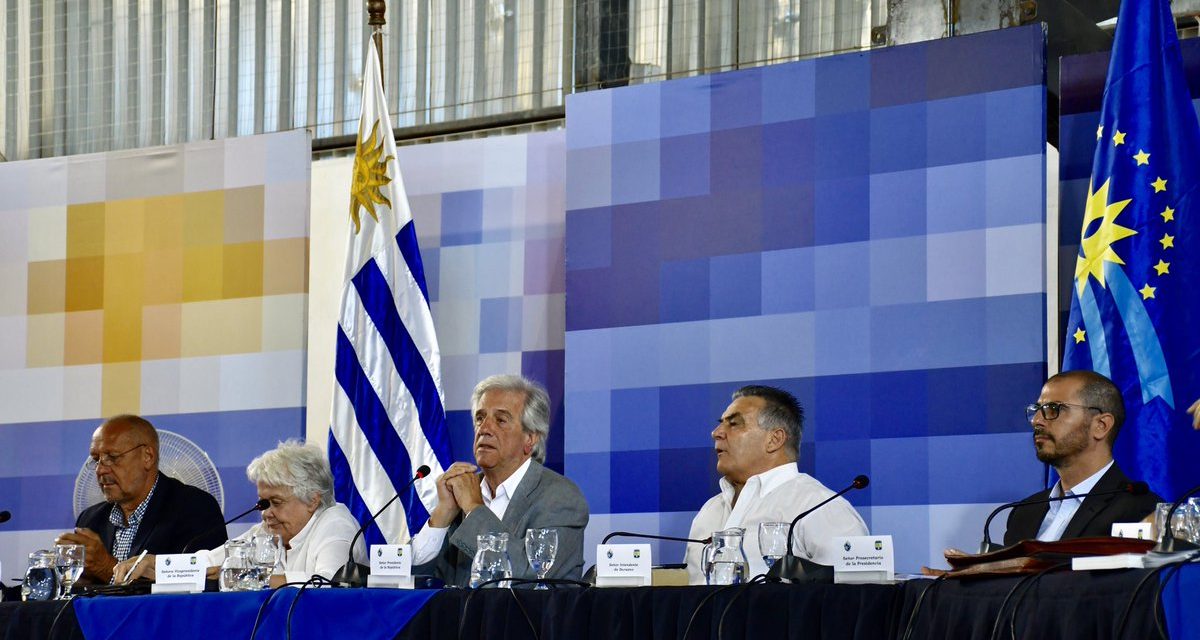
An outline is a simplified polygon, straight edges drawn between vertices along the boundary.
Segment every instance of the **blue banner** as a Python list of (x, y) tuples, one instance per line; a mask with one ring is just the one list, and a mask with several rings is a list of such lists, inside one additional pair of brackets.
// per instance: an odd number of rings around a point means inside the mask
[(1111, 378), (1123, 393), (1128, 417), (1113, 453), (1129, 476), (1146, 480), (1159, 494), (1171, 499), (1197, 482), (1195, 459), (1200, 452), (1200, 436), (1193, 432), (1185, 409), (1200, 395), (1200, 302), (1195, 285), (1200, 273), (1196, 260), (1194, 223), (1200, 167), (1200, 128), (1184, 76), (1175, 25), (1167, 0), (1122, 2), (1106, 85), (1073, 282), (1070, 318), (1066, 331), (1063, 370), (1092, 369)]

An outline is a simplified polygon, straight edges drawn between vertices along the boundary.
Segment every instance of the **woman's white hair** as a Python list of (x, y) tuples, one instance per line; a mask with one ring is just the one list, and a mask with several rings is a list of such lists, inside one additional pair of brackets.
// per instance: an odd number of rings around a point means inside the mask
[(321, 505), (328, 507), (334, 504), (333, 478), (324, 452), (316, 446), (292, 439), (279, 443), (277, 447), (260, 455), (250, 462), (246, 471), (248, 479), (253, 483), (279, 487), (290, 487), (294, 496), (306, 502), (310, 501), (314, 495), (319, 496)]

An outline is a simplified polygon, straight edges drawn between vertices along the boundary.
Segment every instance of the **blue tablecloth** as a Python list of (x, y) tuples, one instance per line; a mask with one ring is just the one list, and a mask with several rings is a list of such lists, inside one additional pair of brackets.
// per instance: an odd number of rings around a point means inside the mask
[[(201, 594), (79, 598), (74, 601), (75, 612), (86, 639), (91, 640), (150, 638), (249, 638), (260, 607), (270, 594), (274, 594), (264, 613), (256, 638), (271, 639), (284, 638), (288, 610), (300, 591), (295, 588), (286, 588), (277, 592), (205, 593)], [(352, 637), (356, 640), (391, 640), (438, 590), (356, 589), (306, 589), (296, 605), (291, 622), (291, 638)]]
[(1162, 604), (1170, 636), (1174, 640), (1181, 640), (1189, 638), (1200, 638), (1200, 602), (1197, 602), (1196, 596), (1200, 591), (1200, 565), (1185, 565), (1165, 586), (1162, 596)]

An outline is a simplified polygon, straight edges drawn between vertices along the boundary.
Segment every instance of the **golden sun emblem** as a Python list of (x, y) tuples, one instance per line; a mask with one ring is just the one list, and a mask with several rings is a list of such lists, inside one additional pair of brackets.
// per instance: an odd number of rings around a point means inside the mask
[(360, 208), (365, 209), (378, 223), (379, 219), (376, 209), (376, 204), (384, 204), (390, 209), (392, 204), (380, 189), (390, 183), (391, 179), (387, 172), (387, 162), (394, 160), (393, 156), (389, 155), (381, 160), (384, 149), (384, 141), (378, 138), (379, 121), (377, 119), (368, 138), (357, 140), (351, 189), (349, 211), (356, 235), (360, 231), (361, 223), (359, 212)]
[(1084, 215), (1083, 227), (1085, 231), (1093, 221), (1100, 220), (1098, 227), (1092, 235), (1082, 237), (1081, 242), (1082, 255), (1078, 256), (1075, 271), (1075, 281), (1078, 292), (1082, 294), (1088, 280), (1088, 276), (1094, 277), (1101, 286), (1105, 286), (1103, 263), (1110, 262), (1121, 265), (1125, 264), (1112, 248), (1114, 243), (1124, 238), (1136, 235), (1136, 231), (1116, 224), (1116, 218), (1132, 200), (1128, 199), (1108, 204), (1110, 179), (1094, 192), (1089, 192)]

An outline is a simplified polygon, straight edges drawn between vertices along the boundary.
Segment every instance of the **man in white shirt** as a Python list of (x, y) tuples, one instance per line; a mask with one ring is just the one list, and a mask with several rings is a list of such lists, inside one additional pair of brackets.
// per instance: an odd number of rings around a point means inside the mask
[[(1037, 459), (1055, 468), (1059, 478), (1053, 487), (1028, 497), (1026, 501), (1039, 501), (1048, 497), (1071, 496), (1120, 490), (1130, 482), (1112, 458), (1112, 448), (1125, 417), (1122, 394), (1107, 377), (1091, 371), (1079, 370), (1060, 373), (1047, 380), (1036, 403), (1028, 406), (1026, 412), (1033, 429), (1033, 438)], [(1137, 522), (1153, 512), (1161, 498), (1152, 493), (1136, 496), (1130, 493), (1116, 493), (1015, 507), (1009, 514), (1004, 542), (1007, 546), (1032, 537), (1044, 541), (1111, 535), (1111, 524), (1118, 522)]]
[(478, 384), (471, 397), (475, 429), (474, 452), (476, 463), (454, 462), (437, 481), (438, 503), (425, 526), (413, 538), (415, 574), (435, 575), (449, 584), (467, 585), (477, 545), (477, 536), (489, 532), (507, 533), (514, 578), (535, 578), (526, 560), (524, 538), (528, 529), (555, 529), (559, 540), (556, 557), (547, 577), (579, 579), (583, 562), (583, 533), (588, 521), (588, 505), (575, 483), (543, 466), (550, 425), (550, 402), (546, 390), (536, 383), (518, 375), (491, 376)]
[[(786, 522), (834, 494), (817, 480), (799, 471), (797, 465), (803, 422), (803, 411), (796, 399), (787, 391), (765, 386), (746, 386), (737, 391), (712, 434), (716, 451), (721, 492), (706, 502), (693, 520), (689, 538), (707, 538), (717, 531), (733, 527), (745, 528), (743, 548), (749, 562), (749, 576), (765, 573), (767, 569), (759, 549), (758, 524), (764, 522)], [(792, 547), (796, 555), (824, 564), (832, 564), (834, 555), (831, 539), (838, 536), (868, 535), (866, 524), (848, 501), (839, 497), (802, 519), (796, 526)], [(685, 556), (690, 584), (705, 584), (701, 545), (689, 543)]]

